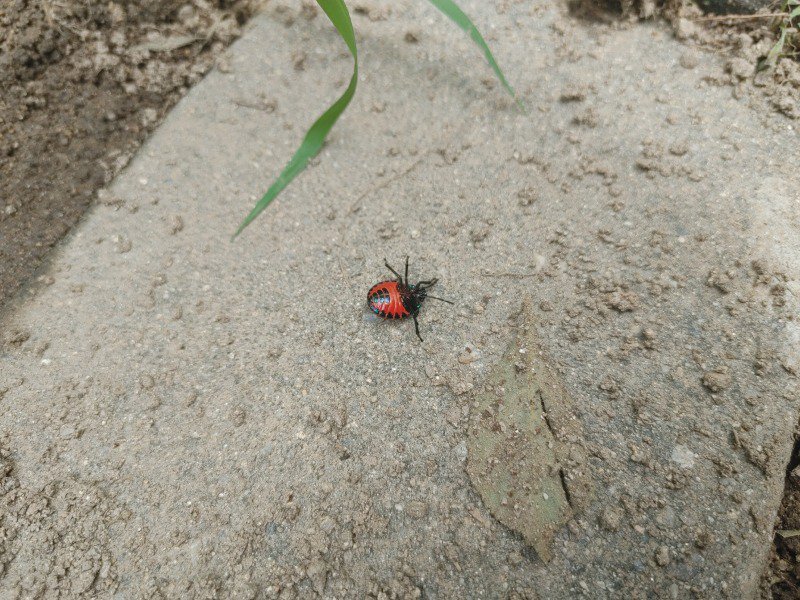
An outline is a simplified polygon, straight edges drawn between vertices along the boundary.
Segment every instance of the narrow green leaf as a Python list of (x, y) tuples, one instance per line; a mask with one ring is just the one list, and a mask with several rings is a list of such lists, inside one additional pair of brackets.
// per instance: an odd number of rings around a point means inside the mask
[(514, 99), (521, 110), (525, 111), (525, 107), (505, 77), (483, 37), (467, 15), (463, 12), (455, 2), (451, 0), (429, 0), (432, 4), (455, 23), (459, 27), (467, 33), (468, 33), (477, 46), (482, 50), (489, 64), (502, 84)]
[(776, 62), (783, 50), (787, 35), (787, 28), (782, 26), (780, 36), (778, 40), (770, 50), (767, 56), (763, 61), (763, 65), (758, 65), (761, 69), (774, 66)]
[(325, 139), (331, 129), (350, 102), (356, 90), (358, 74), (358, 59), (355, 38), (351, 19), (343, 0), (316, 0), (335, 27), (348, 47), (353, 57), (353, 72), (347, 89), (313, 124), (306, 134), (300, 146), (278, 177), (240, 225), (233, 237), (238, 236), (246, 226), (250, 224), (308, 164), (309, 160), (315, 156), (321, 149)]

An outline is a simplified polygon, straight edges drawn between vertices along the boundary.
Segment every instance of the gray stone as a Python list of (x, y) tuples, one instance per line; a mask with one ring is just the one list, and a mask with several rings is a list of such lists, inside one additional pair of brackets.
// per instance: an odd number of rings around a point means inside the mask
[[(705, 55), (689, 70), (679, 62), (686, 49), (663, 24), (596, 31), (568, 17), (550, 0), (469, 3), (471, 14), (529, 109), (517, 111), (468, 37), (423, 2), (364, 2), (354, 17), (362, 63), (358, 94), (318, 158), (233, 244), (229, 235), (291, 156), (307, 128), (350, 78), (351, 62), (324, 15), (305, 20), (293, 0), (272, 1), (231, 50), (226, 70), (214, 70), (182, 100), (113, 184), (109, 193), (137, 211), (98, 204), (52, 257), (53, 283), (19, 299), (0, 327), (50, 342), (46, 362), (15, 332), (0, 349), (0, 438), (12, 455), (25, 516), (3, 576), (50, 597), (90, 579), (69, 567), (48, 578), (47, 552), (73, 557), (58, 540), (67, 535), (76, 548), (93, 548), (99, 531), (114, 532), (83, 574), (107, 562), (119, 597), (179, 596), (187, 590), (230, 598), (254, 585), (298, 597), (413, 597), (422, 583), (443, 598), (491, 597), (521, 589), (555, 600), (603, 595), (754, 598), (769, 552), (800, 402), (797, 386), (800, 252), (796, 197), (800, 173), (775, 150), (797, 148), (797, 136), (784, 117), (706, 81), (724, 72), (724, 60)], [(564, 480), (569, 504), (586, 497), (570, 489), (576, 469), (584, 469), (597, 490), (584, 512), (556, 533), (547, 566), (484, 508), (465, 471), (467, 420), (449, 409), (471, 407), (480, 393), (512, 393), (483, 385), (515, 335), (522, 298), (530, 298), (538, 343), (570, 400), (542, 411), (526, 426), (554, 438), (559, 467), (533, 475)], [(456, 307), (430, 301), (420, 311), (421, 345), (410, 322), (380, 322), (364, 310), (366, 290), (411, 254), (412, 279), (440, 278), (434, 293), (457, 301)], [(516, 423), (499, 412), (485, 417), (511, 443), (522, 443)], [(691, 559), (703, 523), (715, 536), (699, 560)], [(132, 245), (122, 254), (96, 241), (124, 234)], [(585, 87), (584, 99), (564, 102), (560, 94), (571, 81)], [(307, 423), (315, 410), (337, 425), (327, 433)], [(391, 3), (391, 19), (371, 22), (369, 7)], [(710, 271), (727, 274), (727, 294), (708, 281)], [(403, 36), (422, 22), (426, 34), (410, 45)], [(281, 109), (255, 109), (266, 90)], [(558, 408), (580, 427), (579, 435), (559, 423)], [(515, 495), (505, 494), (506, 511), (525, 510)], [(308, 51), (303, 72), (291, 67), (298, 50)], [(496, 455), (498, 467), (513, 468), (515, 454)], [(535, 200), (520, 206), (519, 190), (535, 189)], [(184, 230), (170, 236), (172, 216), (181, 214)], [(95, 508), (92, 525), (77, 500)], [(469, 238), (472, 231), (487, 232), (478, 245)], [(536, 363), (516, 360), (526, 374)], [(507, 570), (511, 555), (525, 558)]]

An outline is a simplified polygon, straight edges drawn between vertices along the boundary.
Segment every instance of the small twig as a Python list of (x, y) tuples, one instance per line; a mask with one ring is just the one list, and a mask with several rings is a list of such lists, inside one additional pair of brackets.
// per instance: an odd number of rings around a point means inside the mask
[(397, 180), (407, 175), (422, 163), (424, 155), (417, 159), (406, 168), (403, 170), (385, 179), (379, 183), (363, 192), (351, 205), (347, 214), (354, 214), (358, 209), (361, 202), (368, 196), (385, 188)]
[(275, 104), (272, 102), (265, 102), (259, 103), (241, 99), (233, 99), (232, 102), (235, 105), (242, 108), (247, 108), (261, 111), (269, 113), (273, 113), (276, 108)]
[(716, 16), (691, 17), (689, 20), (700, 22), (726, 21), (731, 20), (754, 20), (761, 19), (786, 17), (788, 13), (768, 13), (764, 14), (756, 14), (752, 15), (740, 14)]
[(776, 533), (785, 539), (791, 538), (795, 537), (800, 536), (800, 530), (796, 529), (791, 530), (777, 530)]
[(519, 279), (536, 276), (539, 273), (493, 273), (484, 271), (480, 274), (485, 277), (509, 277)]

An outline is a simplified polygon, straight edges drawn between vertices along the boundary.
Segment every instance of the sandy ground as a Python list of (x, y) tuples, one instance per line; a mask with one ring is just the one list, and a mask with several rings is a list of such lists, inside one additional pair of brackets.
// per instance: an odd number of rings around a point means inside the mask
[[(356, 20), (363, 63), (359, 93), (317, 162), (234, 244), (229, 234), (289, 155), (307, 124), (299, 107), (320, 107), (348, 78), (349, 60), (324, 19), (274, 5), (233, 48), (225, 64), (190, 92), (60, 250), (33, 297), (22, 299), (3, 321), (0, 381), (2, 516), (0, 523), (0, 597), (363, 597), (392, 598), (757, 597), (796, 423), (798, 213), (793, 122), (758, 108), (760, 100), (719, 85), (726, 65), (707, 56), (703, 61), (657, 26), (620, 31), (576, 22), (551, 2), (488, 5), (466, 2), (531, 111), (521, 115), (502, 94), (469, 41), (428, 7), (407, 1), (393, 7), (365, 2)], [(477, 395), (518, 334), (521, 303), (528, 297), (537, 342), (567, 395), (561, 408), (573, 423), (569, 433), (559, 432), (567, 490), (577, 473), (592, 483), (572, 492), (573, 516), (557, 533), (546, 565), (519, 535), (492, 518), (465, 471)], [(421, 345), (410, 323), (377, 322), (364, 310), (365, 291), (406, 254), (412, 256), (412, 278), (440, 277), (438, 293), (458, 303), (423, 307)]]

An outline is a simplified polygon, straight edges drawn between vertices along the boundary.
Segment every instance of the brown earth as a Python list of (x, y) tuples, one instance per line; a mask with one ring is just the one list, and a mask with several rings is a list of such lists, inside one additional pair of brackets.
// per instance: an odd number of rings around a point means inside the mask
[(0, 307), (11, 298), (39, 267), (50, 248), (74, 226), (98, 191), (124, 165), (170, 107), (210, 68), (216, 55), (238, 35), (241, 26), (253, 12), (254, 0), (222, 0), (186, 2), (182, 0), (132, 0), (116, 3), (97, 0), (13, 0), (0, 5)]
[(796, 535), (800, 530), (800, 440), (795, 446), (791, 461), (787, 469), (786, 485), (780, 511), (775, 526), (776, 533), (774, 543), (768, 583), (772, 596), (775, 600), (793, 600), (800, 597), (800, 535)]

